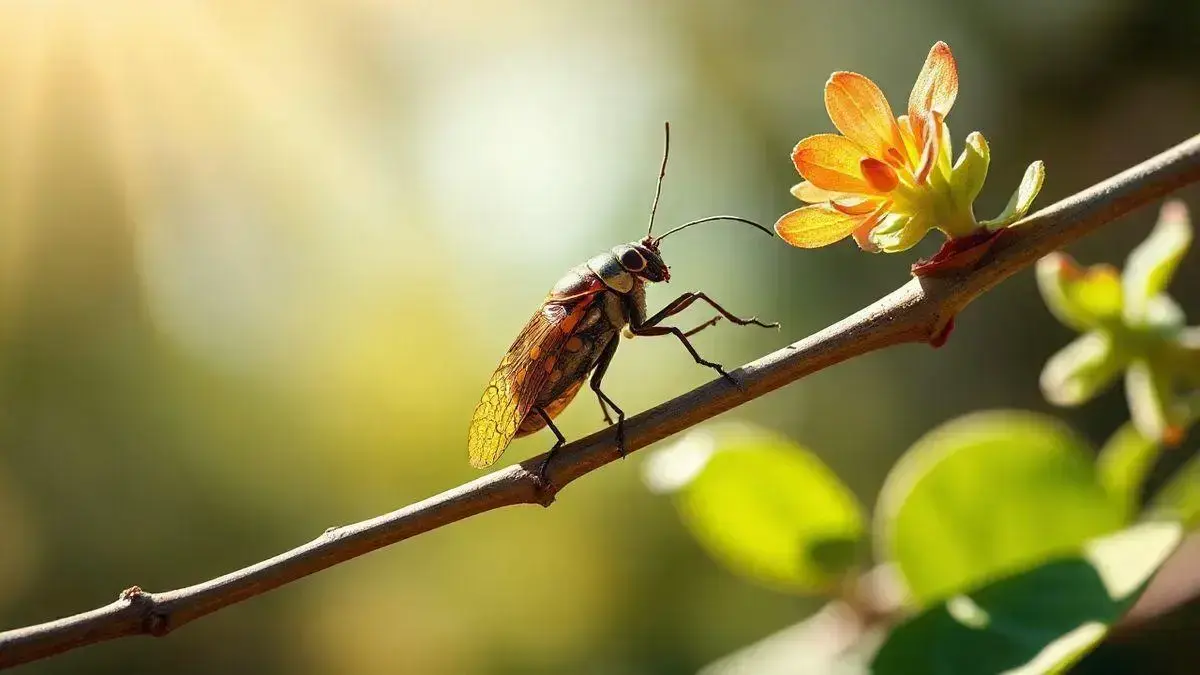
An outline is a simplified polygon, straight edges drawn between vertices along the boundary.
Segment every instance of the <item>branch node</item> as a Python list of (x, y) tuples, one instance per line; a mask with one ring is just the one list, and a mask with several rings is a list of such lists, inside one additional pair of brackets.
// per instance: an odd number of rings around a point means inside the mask
[(144, 614), (142, 622), (142, 632), (157, 637), (165, 636), (171, 629), (169, 612), (157, 607), (157, 603), (153, 595), (145, 591), (136, 585), (125, 589), (119, 594), (119, 600), (129, 602), (130, 606), (139, 609), (140, 613)]
[(560, 488), (556, 487), (553, 483), (543, 484), (540, 481), (535, 484), (534, 493), (534, 498), (536, 503), (545, 508), (549, 507), (554, 503), (557, 493)]
[(532, 472), (526, 469), (520, 479), (532, 483), (533, 499), (534, 503), (538, 504), (547, 509), (554, 502), (561, 487), (555, 485), (554, 483), (548, 476), (544, 478), (538, 473)]
[(162, 611), (152, 611), (146, 618), (143, 625), (145, 632), (155, 637), (162, 637), (168, 634), (172, 628), (170, 624), (170, 617), (169, 613)]
[(942, 347), (947, 341), (955, 326), (955, 316), (951, 315), (940, 327), (936, 328), (932, 335), (928, 338), (928, 344), (935, 349)]

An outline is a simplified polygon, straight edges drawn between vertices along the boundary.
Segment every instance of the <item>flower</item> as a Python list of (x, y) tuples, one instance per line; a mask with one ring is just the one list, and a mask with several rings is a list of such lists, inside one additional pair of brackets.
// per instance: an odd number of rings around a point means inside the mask
[(1200, 390), (1200, 329), (1186, 327), (1183, 311), (1164, 291), (1193, 238), (1184, 204), (1173, 201), (1165, 204), (1153, 233), (1129, 255), (1123, 274), (1111, 265), (1095, 265), (1085, 269), (1059, 251), (1037, 261), (1038, 286), (1051, 313), (1065, 325), (1081, 332), (1081, 336), (1051, 357), (1041, 373), (1040, 384), (1047, 401), (1060, 406), (1077, 406), (1095, 397), (1124, 372), (1127, 401), (1134, 426), (1142, 436), (1171, 445), (1182, 440), (1186, 407), (1179, 391), (1180, 384)]
[(996, 219), (979, 222), (972, 208), (985, 180), (990, 159), (988, 143), (978, 131), (970, 134), (958, 160), (952, 164), (950, 132), (945, 120), (958, 94), (958, 70), (949, 46), (940, 41), (932, 47), (909, 97), (907, 114), (895, 117), (879, 86), (863, 75), (842, 71), (833, 73), (825, 85), (825, 106), (838, 134), (818, 134), (799, 141), (792, 153), (793, 164), (805, 180), (791, 188), (792, 195), (809, 204), (784, 214), (775, 224), (776, 232), (786, 241), (799, 248), (822, 248), (852, 235), (859, 247), (868, 251), (900, 252), (918, 243), (930, 229), (939, 229), (952, 239), (997, 231), (1023, 218), (1040, 188), (1045, 174), (1041, 161), (1032, 164), (1005, 211)]

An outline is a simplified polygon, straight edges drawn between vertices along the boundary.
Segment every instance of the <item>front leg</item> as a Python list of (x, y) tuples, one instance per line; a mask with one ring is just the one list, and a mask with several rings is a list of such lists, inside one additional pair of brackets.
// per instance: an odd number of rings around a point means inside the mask
[[(779, 328), (779, 323), (763, 323), (755, 317), (743, 319), (730, 313), (702, 292), (689, 292), (681, 295), (651, 317), (646, 318), (637, 306), (628, 306), (630, 319), (629, 332), (634, 335), (653, 336), (672, 334), (679, 339), (697, 363), (714, 369), (741, 389), (741, 385), (720, 365), (702, 358), (687, 338), (716, 323), (723, 317), (738, 325), (756, 325), (769, 328)], [(686, 332), (676, 327), (669, 327), (657, 325), (669, 317), (678, 314), (693, 304), (697, 300), (702, 300), (718, 311), (720, 315)]]
[(675, 335), (681, 342), (698, 364), (714, 369), (726, 379), (740, 388), (740, 384), (719, 364), (708, 361), (700, 356), (683, 331), (677, 327), (671, 326), (648, 326), (644, 324), (640, 326), (630, 326), (630, 331), (633, 335), (642, 336), (652, 336)]
[(739, 384), (719, 364), (708, 361), (700, 356), (683, 331), (676, 327), (656, 325), (669, 316), (680, 311), (695, 300), (695, 294), (688, 293), (681, 296), (650, 318), (645, 317), (644, 305), (635, 302), (627, 296), (622, 299), (626, 304), (626, 313), (629, 318), (628, 332), (636, 336), (658, 336), (672, 334), (678, 338), (697, 363), (712, 368), (734, 384)]
[(645, 320), (643, 325), (650, 326), (656, 325), (667, 318), (681, 312), (698, 300), (702, 300), (718, 311), (719, 316), (712, 319), (687, 333), (691, 335), (719, 321), (720, 317), (724, 317), (736, 325), (755, 325), (767, 328), (779, 328), (779, 322), (764, 323), (756, 317), (743, 319), (733, 314), (714, 301), (703, 292), (689, 292), (681, 295), (653, 316)]

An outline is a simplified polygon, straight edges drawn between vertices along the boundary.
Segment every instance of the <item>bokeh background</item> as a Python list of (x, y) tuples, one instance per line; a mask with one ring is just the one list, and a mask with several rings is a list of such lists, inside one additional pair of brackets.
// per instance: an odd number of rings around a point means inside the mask
[[(666, 118), (673, 123), (673, 152), (658, 218), (663, 225), (720, 212), (770, 221), (793, 207), (790, 147), (804, 135), (830, 130), (820, 90), (833, 69), (869, 74), (900, 107), (931, 44), (947, 40), (960, 63), (961, 93), (949, 121), (957, 145), (973, 129), (989, 138), (994, 163), (977, 209), (984, 218), (1000, 211), (1030, 160), (1047, 162), (1042, 207), (1195, 134), (1200, 116), (1200, 3), (1162, 0), (815, 2), (438, 0), (186, 1), (4, 0), (0, 5), (0, 622), (6, 629), (109, 603), (121, 588), (176, 589), (270, 556), (335, 526), (386, 512), (479, 475), (466, 464), (466, 423), (493, 367), (548, 289), (574, 263), (643, 233)], [(684, 532), (667, 500), (650, 495), (639, 478), (640, 452), (569, 487), (552, 509), (508, 508), (416, 538), (204, 619), (164, 639), (107, 643), (20, 668), (25, 673), (686, 673), (803, 618), (817, 603), (758, 588), (719, 569)], [(1046, 312), (1027, 271), (968, 308), (947, 347), (903, 346), (832, 368), (726, 415), (779, 429), (813, 448), (870, 504), (893, 460), (926, 429), (965, 412), (1000, 407), (1051, 411), (1036, 388), (1042, 362), (1072, 336)], [(733, 366), (822, 328), (904, 282), (909, 262), (937, 246), (932, 237), (910, 255), (868, 256), (849, 243), (807, 253), (734, 225), (713, 224), (666, 243), (673, 284), (650, 291), (651, 306), (699, 288), (738, 312), (782, 320), (782, 333), (718, 326), (695, 340), (705, 356)], [(633, 413), (710, 379), (672, 340), (638, 340), (622, 348), (606, 380), (610, 396)], [(1084, 262), (1119, 262), (1154, 222), (1153, 207), (1125, 217), (1072, 249)], [(1120, 388), (1078, 411), (1055, 411), (1098, 443), (1127, 418)], [(1200, 316), (1200, 261), (1193, 251), (1172, 290), (1192, 317)], [(559, 424), (572, 438), (598, 429), (600, 411), (582, 395)], [(542, 434), (513, 443), (505, 463), (544, 451), (550, 439)], [(1200, 191), (1181, 193), (1200, 210)]]

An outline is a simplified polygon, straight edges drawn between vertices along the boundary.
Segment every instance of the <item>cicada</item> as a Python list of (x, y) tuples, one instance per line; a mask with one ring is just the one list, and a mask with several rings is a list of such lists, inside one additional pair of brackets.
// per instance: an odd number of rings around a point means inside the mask
[[(572, 268), (558, 281), (509, 348), (490, 379), (471, 421), (468, 440), (469, 462), (476, 468), (488, 467), (502, 455), (512, 440), (549, 426), (557, 440), (537, 474), (544, 482), (549, 461), (567, 441), (553, 421), (572, 401), (586, 382), (596, 395), (606, 424), (617, 424), (617, 451), (624, 456), (624, 412), (602, 389), (603, 379), (620, 343), (621, 333), (627, 336), (675, 336), (698, 364), (713, 369), (732, 382), (732, 378), (720, 364), (703, 359), (688, 338), (724, 318), (735, 324), (777, 328), (778, 324), (737, 317), (702, 292), (685, 292), (656, 313), (648, 317), (645, 292), (647, 283), (670, 282), (670, 272), (661, 255), (660, 246), (664, 238), (696, 224), (721, 220), (743, 222), (773, 236), (770, 230), (755, 222), (734, 216), (713, 216), (687, 222), (655, 238), (652, 233), (669, 150), (669, 129), (666, 125), (663, 156), (646, 236), (638, 241), (619, 245)], [(719, 314), (689, 331), (661, 323), (699, 301), (709, 304)]]

